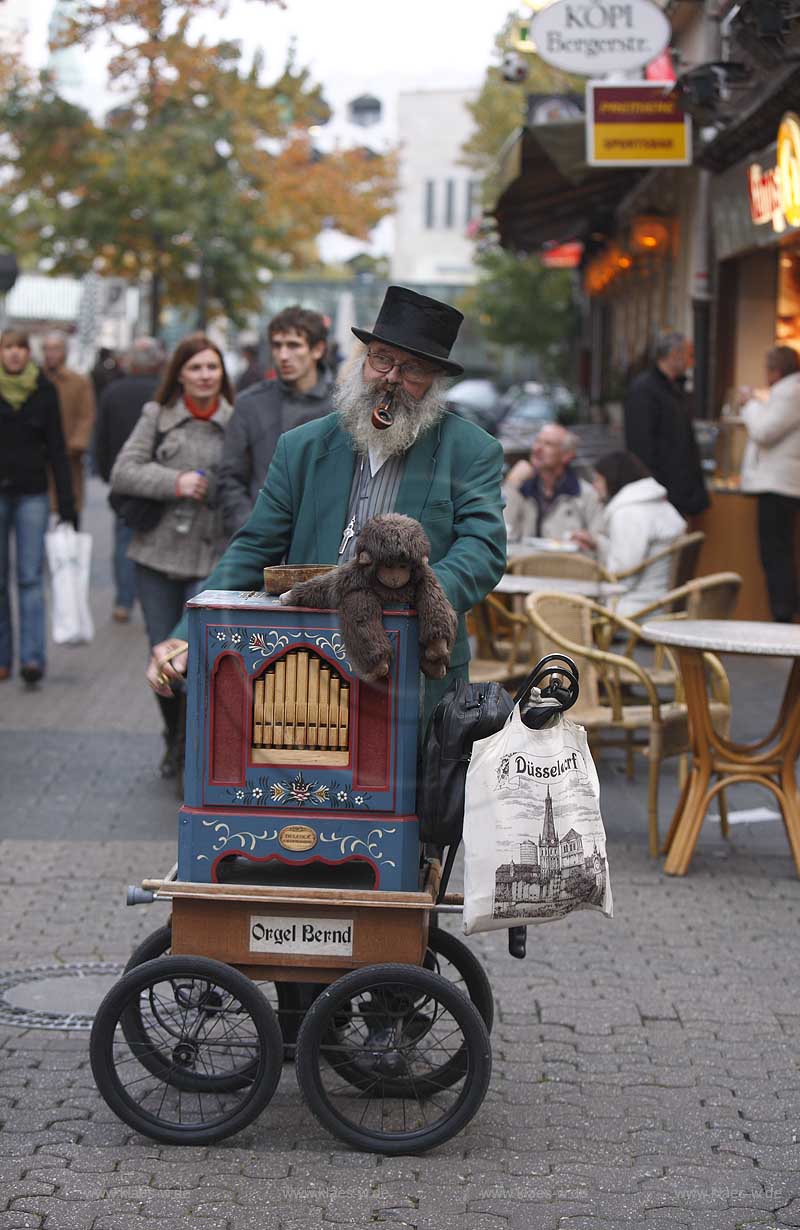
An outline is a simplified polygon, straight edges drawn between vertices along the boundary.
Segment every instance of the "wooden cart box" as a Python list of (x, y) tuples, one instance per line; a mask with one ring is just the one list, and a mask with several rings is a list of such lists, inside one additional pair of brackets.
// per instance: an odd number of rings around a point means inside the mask
[(144, 887), (154, 890), (158, 898), (170, 898), (172, 903), (172, 954), (203, 955), (236, 966), (255, 980), (331, 982), (345, 971), (388, 961), (421, 964), (426, 949), (431, 908), (434, 904), (438, 880), (433, 876), (421, 890), (402, 893), (379, 893), (357, 890), (272, 888), (260, 885), (197, 885), (171, 880), (144, 881)]

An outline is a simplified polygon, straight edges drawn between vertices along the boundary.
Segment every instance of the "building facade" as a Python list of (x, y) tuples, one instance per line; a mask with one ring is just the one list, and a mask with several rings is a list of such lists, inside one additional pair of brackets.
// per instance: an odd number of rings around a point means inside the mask
[(470, 222), (480, 215), (480, 181), (461, 161), (461, 150), (474, 125), (466, 105), (476, 97), (476, 91), (454, 90), (432, 90), (400, 94), (398, 99), (399, 185), (395, 218), (395, 235), (391, 269), (393, 281), (405, 284), (419, 283), (464, 285), (474, 281), (473, 244), (467, 233)]

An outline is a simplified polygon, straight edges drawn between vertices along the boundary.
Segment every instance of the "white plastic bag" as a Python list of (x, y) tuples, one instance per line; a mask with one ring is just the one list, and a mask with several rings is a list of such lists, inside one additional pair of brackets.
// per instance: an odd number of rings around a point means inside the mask
[(517, 705), (501, 731), (474, 744), (466, 781), (464, 828), (465, 869), (464, 926), (465, 934), (548, 921), (578, 909), (596, 909), (612, 917), (613, 909), (604, 830), (599, 808), (599, 784), (584, 728), (560, 716), (547, 729), (531, 730), (522, 722)]
[(89, 534), (76, 532), (71, 524), (62, 522), (45, 535), (45, 549), (51, 578), (52, 600), (52, 623), (53, 639), (56, 644), (74, 645), (91, 642), (94, 635), (94, 627), (89, 604), (89, 588), (92, 540)]

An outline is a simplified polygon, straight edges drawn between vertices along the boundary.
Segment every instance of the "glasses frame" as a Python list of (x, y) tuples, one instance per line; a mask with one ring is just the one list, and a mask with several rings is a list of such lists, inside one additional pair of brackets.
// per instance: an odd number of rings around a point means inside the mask
[[(380, 352), (376, 355), (368, 348), (366, 353), (371, 365), (375, 371), (382, 375), (387, 375), (396, 368), (400, 372), (401, 378), (411, 383), (421, 383), (428, 378), (432, 378), (443, 369), (434, 366), (425, 367), (422, 361), (414, 359), (406, 361), (400, 361), (385, 353), (385, 358), (391, 365), (382, 369), (374, 360), (380, 357)], [(409, 369), (413, 369), (420, 374), (411, 375)]]

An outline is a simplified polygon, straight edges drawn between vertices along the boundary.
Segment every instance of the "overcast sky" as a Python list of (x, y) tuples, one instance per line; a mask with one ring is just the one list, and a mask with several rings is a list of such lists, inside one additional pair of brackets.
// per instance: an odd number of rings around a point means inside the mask
[[(479, 87), (488, 65), (494, 61), (494, 40), (510, 12), (527, 10), (513, 0), (408, 0), (393, 5), (386, 0), (286, 0), (284, 8), (258, 0), (230, 0), (228, 16), (223, 20), (205, 18), (194, 27), (212, 37), (223, 35), (240, 40), (246, 53), (263, 52), (267, 80), (280, 74), (291, 40), (295, 41), (297, 63), (308, 67), (334, 110), (333, 120), (315, 139), (322, 148), (366, 140), (376, 149), (395, 141), (396, 98), (399, 92), (418, 89)], [(98, 113), (113, 105), (114, 97), (105, 90), (105, 53), (99, 45), (91, 54), (80, 56), (79, 64), (83, 79), (80, 96), (69, 95)], [(40, 0), (28, 6), (29, 36), (27, 42), (28, 58), (37, 65), (47, 61), (47, 24), (52, 8), (51, 0)], [(384, 106), (384, 123), (365, 132), (346, 123), (346, 102), (363, 93), (375, 94)], [(381, 225), (372, 250), (385, 251), (391, 242), (391, 230)], [(346, 256), (352, 251), (349, 240), (341, 251)]]

